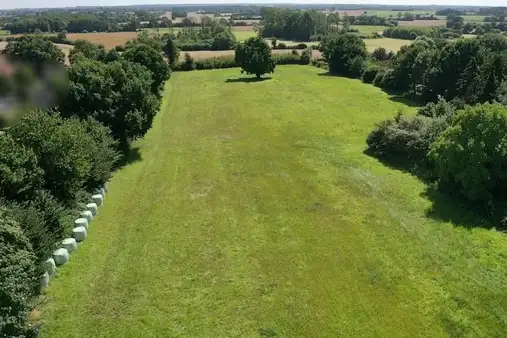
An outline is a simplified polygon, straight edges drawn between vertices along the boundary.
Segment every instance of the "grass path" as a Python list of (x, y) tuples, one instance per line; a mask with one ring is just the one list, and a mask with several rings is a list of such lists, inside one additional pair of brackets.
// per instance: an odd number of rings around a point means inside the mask
[(234, 82), (241, 76), (238, 69), (176, 73), (167, 87), (165, 103), (149, 134), (138, 143), (140, 159), (119, 171), (112, 180), (104, 209), (92, 225), (89, 238), (58, 273), (47, 292), (47, 301), (42, 307), (43, 337), (260, 337), (423, 337), (457, 336), (500, 337), (507, 331), (507, 240), (498, 232), (480, 229), (470, 230), (440, 220), (448, 218), (461, 222), (475, 222), (474, 216), (434, 194), (436, 205), (424, 197), (426, 187), (412, 176), (389, 168), (363, 154), (365, 137), (376, 121), (394, 114), (401, 105), (376, 88), (354, 80), (317, 75), (320, 69), (300, 66), (279, 67), (271, 80), (259, 82)]

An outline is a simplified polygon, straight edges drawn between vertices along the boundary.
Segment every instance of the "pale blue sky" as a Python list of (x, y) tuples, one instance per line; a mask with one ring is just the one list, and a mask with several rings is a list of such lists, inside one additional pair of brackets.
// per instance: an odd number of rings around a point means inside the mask
[[(147, 4), (182, 4), (181, 0), (180, 1), (154, 0), (52, 0), (48, 1), (34, 0), (0, 0), (0, 9), (25, 8), (56, 7), (89, 6), (111, 6), (124, 5)], [(342, 3), (347, 4), (377, 4), (400, 5), (429, 5), (433, 4), (444, 5), (463, 5), (492, 6), (507, 6), (506, 0), (444, 0), (438, 1), (432, 0), (391, 0), (341, 1), (333, 1), (319, 0), (315, 1), (307, 0), (290, 0), (284, 1), (282, 0), (272, 1), (274, 3), (329, 3), (338, 4)], [(191, 0), (183, 2), (185, 4), (222, 3), (246, 3), (247, 1), (243, 0), (221, 1)], [(267, 3), (270, 1), (262, 0), (257, 1), (248, 1), (248, 3)]]

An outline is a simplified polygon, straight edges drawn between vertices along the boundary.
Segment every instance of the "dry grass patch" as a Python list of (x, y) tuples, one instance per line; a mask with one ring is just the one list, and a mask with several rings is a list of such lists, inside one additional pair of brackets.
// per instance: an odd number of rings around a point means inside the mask
[(105, 45), (103, 46), (107, 49), (111, 49), (118, 45), (124, 45), (128, 41), (137, 38), (138, 34), (137, 32), (112, 32), (108, 33), (104, 32), (102, 33), (79, 33), (67, 34), (67, 37), (71, 40), (87, 40), (93, 43)]

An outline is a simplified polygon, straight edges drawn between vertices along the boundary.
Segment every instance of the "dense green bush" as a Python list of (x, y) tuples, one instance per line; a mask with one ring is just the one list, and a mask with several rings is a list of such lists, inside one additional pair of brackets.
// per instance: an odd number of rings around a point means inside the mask
[(78, 192), (88, 181), (92, 164), (90, 160), (93, 144), (82, 124), (76, 119), (63, 120), (55, 113), (38, 110), (25, 114), (23, 118), (10, 128), (8, 132), (17, 143), (31, 149), (35, 153), (39, 166), (44, 170), (44, 185), (61, 203), (68, 203), (74, 201)]
[(163, 56), (164, 54), (162, 48), (159, 44), (151, 42), (153, 40), (149, 40), (145, 42), (140, 42), (133, 44), (128, 44), (126, 49), (122, 56), (123, 59), (145, 66), (151, 73), (152, 79), (152, 92), (159, 97), (164, 84), (170, 77), (170, 67)]
[(380, 87), (382, 86), (382, 82), (385, 75), (385, 69), (384, 71), (383, 69), (378, 71), (372, 83), (375, 86)]
[(227, 33), (223, 32), (218, 34), (214, 37), (212, 41), (211, 48), (213, 50), (228, 50), (233, 48), (236, 41), (235, 40), (234, 35)]
[(397, 26), (395, 27), (387, 27), (383, 32), (383, 36), (389, 38), (403, 39), (410, 40), (415, 40), (418, 36), (438, 37), (440, 36), (440, 32), (439, 28), (435, 27), (405, 27)]
[(436, 173), (439, 179), (439, 185), (444, 188), (460, 191), (469, 201), (481, 202), (485, 204), (500, 200), (505, 200), (505, 192), (507, 185), (507, 107), (496, 104), (485, 104), (467, 108), (457, 113), (451, 125), (433, 144), (428, 156), (434, 161)]
[(195, 61), (192, 56), (188, 53), (185, 53), (184, 58), (184, 60), (177, 69), (185, 71), (190, 71), (196, 69), (196, 65)]
[(12, 60), (29, 62), (33, 64), (39, 72), (42, 71), (43, 66), (48, 63), (58, 63), (63, 64), (65, 59), (65, 55), (59, 48), (49, 41), (40, 36), (29, 35), (8, 43), (2, 53)]
[(366, 45), (357, 35), (340, 33), (341, 34), (334, 34), (327, 37), (321, 42), (322, 50), (322, 54), (329, 66), (329, 73), (360, 77), (367, 54)]
[(76, 54), (81, 53), (86, 57), (92, 59), (101, 61), (105, 58), (106, 52), (103, 45), (94, 44), (87, 40), (76, 40), (74, 46), (74, 47), (69, 53), (69, 61), (72, 63)]
[(303, 64), (309, 64), (312, 57), (313, 52), (312, 48), (305, 48), (301, 54), (301, 60)]
[(390, 56), (386, 49), (382, 47), (377, 47), (371, 54), (372, 58), (373, 58), (378, 61), (383, 61), (388, 60)]
[(178, 48), (182, 51), (194, 51), (207, 50), (211, 50), (212, 48), (212, 40), (201, 40), (203, 41), (193, 42), (178, 43)]
[(37, 284), (37, 270), (35, 264), (35, 256), (28, 240), (24, 235), (18, 225), (3, 206), (0, 210), (0, 337), (19, 338), (36, 337), (37, 333), (35, 329), (29, 327), (27, 321), (29, 313), (31, 309), (30, 301), (30, 297), (34, 294), (34, 290)]
[(67, 117), (76, 116), (83, 118), (90, 116), (103, 124), (110, 129), (114, 138), (119, 141), (122, 148), (127, 148), (130, 140), (143, 136), (151, 126), (154, 117), (160, 105), (160, 100), (151, 92), (153, 85), (151, 72), (145, 67), (137, 63), (128, 62), (123, 60), (112, 62), (106, 64), (101, 62), (84, 58), (75, 61), (69, 69), (69, 85), (68, 94), (59, 108), (63, 116)]
[(9, 134), (2, 134), (0, 137), (0, 195), (7, 199), (14, 201), (22, 201), (33, 198), (35, 191), (42, 188), (44, 184), (44, 172), (39, 166), (37, 156), (33, 150), (17, 143)]
[(257, 78), (266, 73), (273, 73), (275, 68), (275, 63), (271, 55), (271, 50), (267, 43), (261, 37), (253, 37), (246, 40), (245, 43), (239, 43), (236, 48), (235, 53), (235, 61), (242, 68), (242, 72), (246, 72), (248, 74), (255, 74)]
[(164, 52), (168, 59), (170, 64), (171, 68), (174, 68), (178, 60), (179, 56), (179, 50), (175, 43), (173, 39), (169, 38), (169, 40), (168, 38), (164, 47)]
[(420, 115), (429, 117), (452, 116), (455, 114), (456, 108), (453, 104), (440, 97), (436, 103), (430, 102), (423, 107), (419, 108), (417, 114)]
[(361, 76), (362, 81), (366, 83), (373, 83), (377, 75), (381, 70), (382, 69), (377, 66), (375, 66), (374, 65), (366, 68), (363, 72)]

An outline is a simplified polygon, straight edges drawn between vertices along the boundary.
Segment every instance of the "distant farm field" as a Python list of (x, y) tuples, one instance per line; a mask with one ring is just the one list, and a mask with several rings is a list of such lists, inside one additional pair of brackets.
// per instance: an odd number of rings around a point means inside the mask
[(446, 24), (446, 20), (416, 20), (412, 21), (399, 21), (398, 24), (399, 26), (416, 27), (420, 27), (441, 26), (445, 26)]
[(128, 41), (137, 38), (138, 33), (134, 32), (111, 32), (109, 33), (83, 33), (67, 34), (67, 37), (71, 40), (77, 40), (81, 39), (90, 41), (90, 42), (98, 44), (102, 44), (107, 49), (113, 48), (118, 45), (123, 45)]
[(379, 26), (359, 25), (351, 25), (350, 28), (359, 30), (359, 34), (364, 35), (371, 35), (374, 33), (379, 33), (384, 32), (382, 31), (388, 27), (384, 26)]

